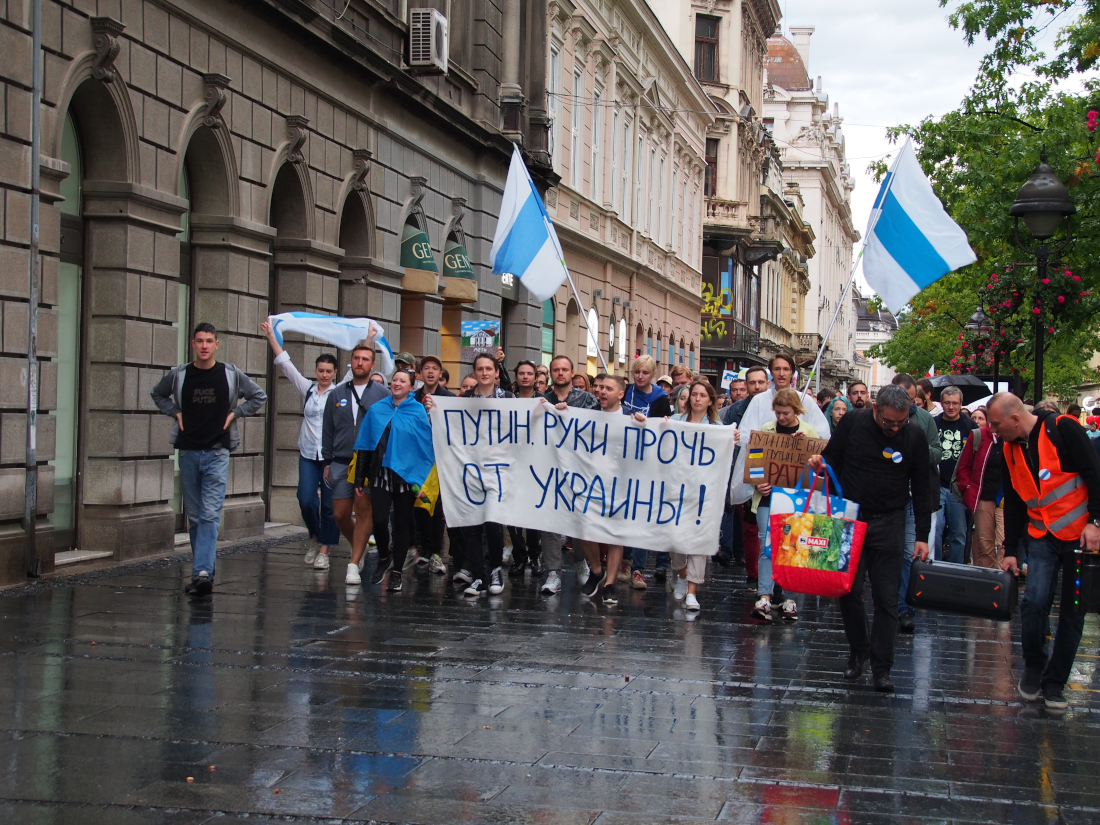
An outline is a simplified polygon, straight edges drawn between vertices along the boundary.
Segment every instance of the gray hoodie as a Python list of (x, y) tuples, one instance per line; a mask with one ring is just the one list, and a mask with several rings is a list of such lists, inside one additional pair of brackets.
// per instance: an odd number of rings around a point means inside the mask
[(356, 402), (351, 381), (341, 384), (329, 394), (324, 413), (322, 428), (322, 460), (327, 464), (334, 462), (348, 464), (354, 453), (354, 445), (358, 431), (358, 426), (367, 410), (377, 401), (390, 395), (390, 391), (383, 385), (372, 380), (365, 385), (360, 398), (360, 411), (353, 422), (352, 407)]
[[(255, 414), (267, 400), (267, 395), (250, 377), (233, 364), (224, 363), (230, 399), (244, 399), (232, 411), (235, 419), (230, 425), (230, 451), (236, 451), (240, 445), (240, 437), (236, 420)], [(186, 374), (186, 369), (189, 364), (182, 364), (167, 372), (151, 391), (151, 397), (160, 411), (174, 419), (169, 442), (174, 446), (178, 437), (179, 427), (176, 415), (182, 411), (179, 400)]]

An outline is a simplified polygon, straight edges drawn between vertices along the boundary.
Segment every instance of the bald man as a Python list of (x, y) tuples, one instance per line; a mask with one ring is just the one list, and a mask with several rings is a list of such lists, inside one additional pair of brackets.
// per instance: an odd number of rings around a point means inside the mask
[[(1001, 568), (1019, 575), (1017, 560), (1025, 528), (1029, 534), (1028, 573), (1024, 596), (1020, 606), (1021, 638), (1025, 669), (1017, 688), (1024, 700), (1035, 701), (1041, 698), (1049, 710), (1059, 711), (1067, 707), (1064, 691), (1082, 634), (1084, 614), (1066, 590), (1073, 579), (1075, 552), (1081, 547), (1089, 552), (1100, 552), (1100, 464), (1078, 419), (1044, 410), (1029, 412), (1017, 397), (1009, 393), (997, 393), (988, 405), (988, 425), (1004, 439), (1004, 494), (1005, 556)], [(1064, 588), (1052, 653), (1048, 655), (1046, 647), (1047, 628), (1059, 569), (1063, 575)]]

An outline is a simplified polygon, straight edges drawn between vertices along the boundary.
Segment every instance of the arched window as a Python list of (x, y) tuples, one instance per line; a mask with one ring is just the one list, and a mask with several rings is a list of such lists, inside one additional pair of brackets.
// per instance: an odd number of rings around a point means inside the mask
[(554, 298), (549, 298), (543, 304), (543, 310), (541, 334), (541, 362), (548, 367), (553, 356), (555, 339), (555, 305)]

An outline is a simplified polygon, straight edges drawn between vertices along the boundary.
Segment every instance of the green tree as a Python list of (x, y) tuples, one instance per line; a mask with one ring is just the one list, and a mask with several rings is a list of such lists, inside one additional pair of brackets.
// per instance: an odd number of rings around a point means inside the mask
[[(982, 35), (991, 43), (976, 80), (960, 108), (943, 116), (887, 130), (891, 141), (912, 137), (921, 164), (949, 213), (963, 227), (979, 259), (974, 265), (947, 276), (918, 295), (899, 317), (901, 328), (892, 341), (880, 348), (879, 356), (897, 369), (926, 370), (929, 362), (945, 369), (955, 357), (958, 370), (967, 371), (966, 355), (974, 346), (959, 327), (988, 292), (1020, 295), (1010, 308), (997, 302), (996, 325), (1006, 330), (1001, 343), (1003, 370), (1015, 365), (1029, 381), (1033, 359), (1033, 324), (1036, 318), (1055, 333), (1047, 336), (1044, 361), (1046, 389), (1066, 396), (1074, 384), (1095, 378), (1087, 364), (1100, 344), (1095, 333), (1096, 296), (1100, 281), (1100, 136), (1088, 113), (1100, 107), (1100, 81), (1081, 76), (1100, 60), (1100, 0), (970, 0), (956, 3), (948, 19), (971, 45)], [(1053, 269), (1073, 271), (1075, 291), (1046, 295), (1058, 285), (1039, 285), (1031, 257), (1015, 247), (1014, 222), (1007, 209), (1043, 155), (1066, 183), (1076, 207), (1073, 243)], [(1035, 46), (1036, 38), (1050, 26), (1058, 29), (1055, 54), (1047, 55)], [(960, 333), (968, 344), (959, 365)], [(887, 169), (884, 162), (872, 167), (880, 176)], [(1025, 228), (1020, 227), (1021, 240), (1032, 244)]]

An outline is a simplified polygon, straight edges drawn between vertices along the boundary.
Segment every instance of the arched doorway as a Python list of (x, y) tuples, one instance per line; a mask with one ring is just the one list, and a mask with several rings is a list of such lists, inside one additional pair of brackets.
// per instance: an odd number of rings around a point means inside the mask
[(84, 239), (82, 193), (84, 166), (81, 142), (71, 113), (66, 112), (62, 126), (61, 160), (69, 165), (70, 175), (60, 182), (61, 241), (58, 268), (57, 302), (58, 326), (56, 365), (55, 447), (54, 456), (49, 462), (54, 474), (53, 509), (48, 518), (54, 530), (54, 547), (62, 552), (77, 546), (80, 411), (81, 337), (83, 326), (82, 308)]

